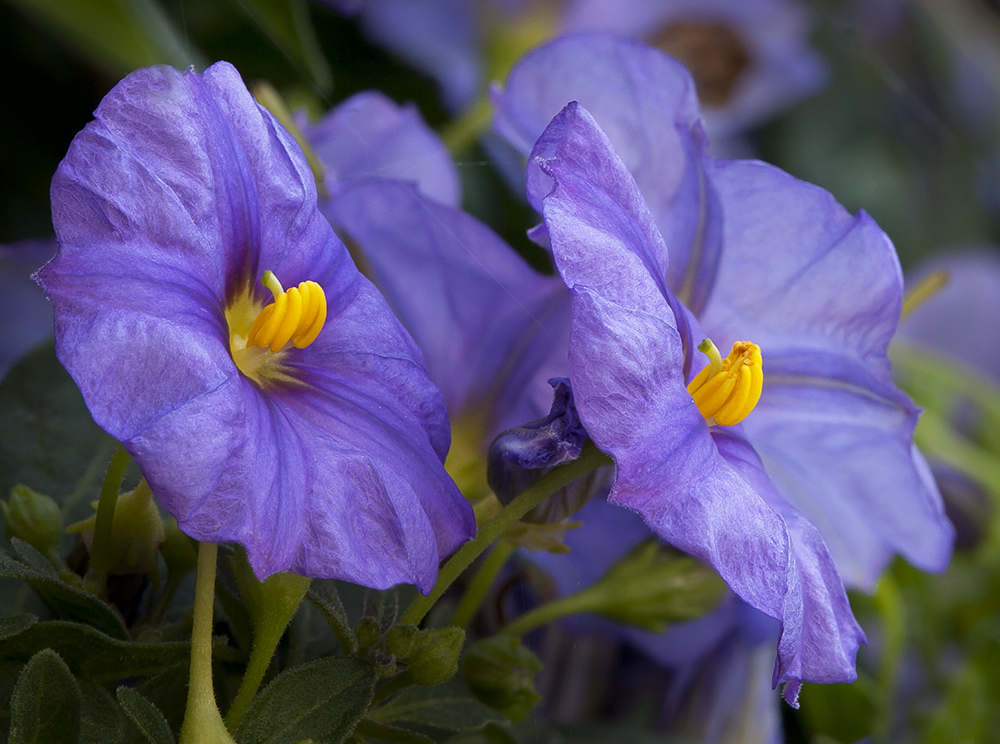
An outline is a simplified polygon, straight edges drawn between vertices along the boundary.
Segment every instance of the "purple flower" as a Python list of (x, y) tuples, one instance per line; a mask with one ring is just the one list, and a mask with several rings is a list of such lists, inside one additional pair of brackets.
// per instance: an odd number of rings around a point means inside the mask
[(327, 190), (333, 197), (350, 183), (374, 179), (413, 182), (422, 193), (450, 206), (459, 206), (461, 187), (457, 171), (444, 145), (423, 120), (414, 105), (399, 106), (378, 91), (366, 91), (355, 95), (340, 104), (315, 125), (305, 125), (304, 133), (327, 168), (326, 181)]
[(31, 274), (38, 266), (51, 258), (57, 249), (54, 241), (50, 240), (26, 240), (13, 244), (0, 246), (0, 291), (4, 298), (4, 311), (0, 316), (0, 335), (5, 341), (0, 357), (0, 381), (21, 356), (50, 336), (52, 329), (52, 308), (31, 278)]
[[(669, 247), (644, 258), (676, 310), (674, 317), (685, 344), (685, 382), (705, 361), (695, 361), (694, 346), (706, 335), (726, 348), (736, 340), (753, 340), (764, 352), (764, 392), (757, 410), (743, 424), (780, 494), (820, 530), (848, 584), (870, 589), (893, 553), (898, 551), (920, 567), (940, 570), (950, 556), (951, 528), (941, 517), (940, 503), (921, 456), (911, 447), (916, 407), (891, 384), (885, 349), (897, 325), (902, 280), (892, 244), (864, 212), (853, 220), (827, 193), (757, 162), (709, 159), (691, 81), (680, 64), (646, 46), (597, 35), (561, 39), (538, 50), (513, 71), (506, 90), (498, 94), (498, 129), (520, 149), (540, 136), (549, 116), (574, 99), (591, 112), (629, 173), (614, 175), (637, 185), (639, 193), (629, 193), (635, 213), (651, 214), (647, 240)], [(530, 168), (529, 189), (538, 209), (552, 179), (537, 168)], [(595, 173), (606, 163), (595, 154)], [(532, 73), (547, 68), (550, 78)]]
[(159, 500), (189, 535), (203, 541), (241, 543), (259, 578), (287, 569), (309, 576), (341, 578), (377, 588), (410, 581), (426, 592), (434, 582), (439, 560), (468, 538), (474, 529), (472, 512), (441, 466), (450, 438), (441, 396), (429, 380), (420, 353), (377, 292), (356, 270), (346, 251), (317, 209), (314, 179), (295, 141), (251, 98), (233, 67), (221, 62), (201, 75), (162, 67), (133, 72), (104, 99), (93, 121), (76, 137), (52, 184), (53, 216), (61, 251), (37, 276), (55, 307), (57, 355), (78, 383), (96, 421), (126, 446)]
[(827, 79), (826, 65), (808, 43), (812, 22), (807, 4), (796, 0), (578, 0), (571, 3), (562, 24), (562, 32), (603, 31), (641, 40), (672, 55), (687, 66), (695, 82), (707, 130), (718, 140), (763, 122), (818, 91)]
[[(700, 127), (689, 119), (690, 101), (675, 92), (691, 88), (683, 72), (639, 48), (620, 42), (617, 63), (637, 78), (659, 77), (654, 103), (673, 94), (684, 105), (664, 123), (640, 88), (630, 88), (646, 118), (619, 109), (618, 128), (634, 127), (647, 134), (652, 152), (673, 154), (664, 224), (658, 226), (630, 172), (592, 116), (576, 102), (565, 107), (538, 140), (529, 163), (529, 198), (543, 215), (559, 271), (573, 294), (570, 375), (580, 416), (595, 443), (615, 459), (618, 473), (609, 500), (638, 511), (654, 531), (672, 544), (709, 562), (745, 602), (782, 622), (773, 683), (787, 682), (784, 696), (794, 703), (800, 680), (828, 682), (854, 679), (854, 655), (863, 635), (851, 613), (837, 568), (859, 584), (870, 585), (895, 549), (925, 568), (943, 568), (950, 553), (952, 535), (926, 467), (911, 445), (916, 409), (891, 383), (885, 350), (899, 317), (901, 276), (891, 243), (865, 214), (852, 218), (828, 194), (761, 163), (714, 161), (706, 157)], [(764, 390), (758, 406), (742, 425), (717, 425), (718, 405), (695, 404), (688, 387), (703, 362), (695, 359), (695, 343), (706, 336), (728, 345), (751, 339), (764, 355)], [(822, 539), (834, 544), (837, 565)], [(682, 269), (672, 268), (675, 245)]]
[(476, 4), (459, 0), (370, 0), (349, 9), (333, 0), (323, 0), (343, 12), (358, 13), (364, 33), (377, 44), (391, 50), (439, 82), (446, 102), (452, 108), (467, 107), (494, 77), (502, 77), (519, 54), (548, 39), (584, 31), (599, 31), (640, 40), (658, 47), (680, 59), (692, 70), (705, 111), (706, 127), (717, 137), (726, 137), (760, 123), (817, 91), (826, 82), (826, 65), (808, 43), (812, 22), (807, 6), (798, 0), (565, 0), (543, 3), (520, 0), (488, 0)]
[(943, 288), (911, 312), (900, 325), (899, 338), (933, 353), (943, 354), (959, 365), (969, 366), (1000, 385), (1000, 345), (994, 342), (1000, 335), (1000, 256), (995, 249), (982, 248), (939, 257), (923, 264), (913, 273), (913, 285), (932, 272), (942, 270), (947, 273), (947, 282)]

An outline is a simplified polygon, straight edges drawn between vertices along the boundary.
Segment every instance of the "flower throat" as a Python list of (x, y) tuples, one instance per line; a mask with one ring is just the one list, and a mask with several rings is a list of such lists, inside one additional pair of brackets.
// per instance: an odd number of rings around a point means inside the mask
[(723, 359), (718, 349), (710, 339), (704, 339), (697, 348), (709, 357), (710, 363), (688, 384), (688, 390), (702, 414), (708, 422), (724, 426), (734, 425), (742, 421), (755, 407), (761, 396), (763, 379), (761, 351), (757, 345), (746, 341), (735, 342), (727, 359)]
[(248, 289), (227, 308), (226, 316), (230, 332), (230, 347), (232, 356), (239, 369), (247, 376), (259, 383), (266, 377), (275, 377), (275, 363), (290, 345), (300, 350), (312, 344), (324, 326), (327, 314), (327, 305), (324, 289), (315, 281), (306, 281), (286, 291), (273, 272), (267, 270), (261, 276), (261, 284), (271, 292), (275, 300), (261, 309), (258, 303), (254, 302)]

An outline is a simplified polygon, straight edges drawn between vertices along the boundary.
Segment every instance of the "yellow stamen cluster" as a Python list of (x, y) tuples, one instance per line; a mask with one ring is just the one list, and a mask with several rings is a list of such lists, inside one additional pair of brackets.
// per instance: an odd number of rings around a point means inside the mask
[(278, 352), (290, 341), (297, 349), (305, 348), (316, 339), (326, 320), (327, 308), (324, 290), (316, 282), (306, 281), (285, 291), (273, 273), (265, 270), (260, 282), (274, 294), (274, 302), (264, 307), (249, 328), (246, 339), (246, 345), (262, 349), (269, 348), (271, 352)]
[(712, 341), (706, 338), (697, 348), (709, 357), (710, 363), (688, 384), (688, 390), (702, 415), (708, 422), (724, 426), (735, 425), (744, 419), (755, 407), (761, 396), (763, 379), (761, 354), (759, 346), (750, 342), (740, 341), (735, 343), (728, 357), (724, 360)]

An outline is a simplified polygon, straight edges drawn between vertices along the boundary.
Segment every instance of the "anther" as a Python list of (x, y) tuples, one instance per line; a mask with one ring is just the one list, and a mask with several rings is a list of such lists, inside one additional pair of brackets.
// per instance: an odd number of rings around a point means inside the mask
[(327, 308), (324, 290), (317, 282), (307, 281), (285, 291), (272, 271), (265, 271), (261, 279), (261, 284), (270, 290), (274, 297), (274, 302), (265, 307), (251, 325), (247, 335), (247, 345), (276, 352), (290, 342), (297, 348), (305, 348), (315, 340), (325, 323)]
[(761, 354), (758, 346), (750, 342), (741, 341), (734, 344), (728, 357), (724, 359), (712, 341), (706, 338), (698, 348), (709, 357), (709, 364), (688, 384), (688, 390), (705, 419), (711, 423), (726, 426), (735, 425), (744, 419), (754, 409), (761, 396), (763, 379)]

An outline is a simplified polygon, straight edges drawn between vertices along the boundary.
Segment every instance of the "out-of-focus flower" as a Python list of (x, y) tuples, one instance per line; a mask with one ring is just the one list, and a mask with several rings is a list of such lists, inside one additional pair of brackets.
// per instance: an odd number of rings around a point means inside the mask
[(708, 129), (718, 137), (726, 137), (761, 122), (818, 90), (826, 80), (826, 66), (807, 41), (812, 24), (807, 6), (797, 0), (545, 0), (492, 0), (475, 4), (460, 0), (370, 0), (356, 7), (336, 7), (341, 12), (356, 12), (368, 38), (395, 52), (440, 83), (446, 101), (453, 109), (468, 105), (492, 79), (502, 78), (521, 54), (550, 39), (580, 31), (602, 31), (637, 39), (661, 48), (686, 63), (696, 81)]
[(0, 334), (5, 340), (0, 356), (0, 380), (17, 359), (52, 334), (52, 307), (31, 277), (32, 273), (56, 253), (56, 243), (51, 240), (26, 240), (13, 244), (0, 246), (0, 291), (4, 298), (4, 311), (0, 315)]
[(933, 272), (945, 271), (945, 285), (925, 302), (914, 308), (900, 324), (898, 338), (932, 353), (945, 354), (952, 362), (969, 367), (1000, 385), (1000, 345), (994, 341), (1000, 337), (1000, 254), (994, 249), (983, 248), (941, 256), (918, 267), (912, 274), (911, 283), (914, 287)]
[(661, 49), (684, 63), (694, 80), (706, 129), (716, 140), (755, 126), (819, 90), (827, 78), (826, 65), (810, 46), (808, 39), (812, 24), (808, 6), (796, 0), (628, 0), (619, 3), (608, 0), (579, 0), (571, 4), (563, 24), (563, 31), (607, 31), (640, 40)]
[(435, 580), (439, 560), (472, 534), (473, 513), (441, 466), (450, 437), (440, 394), (429, 380), (420, 353), (372, 285), (361, 276), (317, 207), (314, 179), (295, 141), (252, 99), (232, 66), (220, 62), (201, 75), (162, 67), (132, 73), (104, 99), (93, 121), (76, 137), (52, 184), (53, 216), (61, 251), (37, 276), (55, 306), (57, 355), (78, 383), (96, 421), (120, 441), (140, 467), (155, 495), (186, 533), (202, 541), (241, 543), (259, 579), (287, 569), (308, 576), (335, 577), (378, 588), (409, 581), (427, 592)]
[[(599, 69), (605, 86), (615, 67), (627, 90), (656, 92), (617, 112), (612, 131), (643, 132), (642, 146), (667, 163), (649, 211), (639, 187), (592, 116), (578, 104), (569, 104), (539, 139), (529, 163), (529, 199), (542, 214), (559, 270), (574, 296), (570, 375), (582, 421), (596, 444), (615, 458), (618, 470), (610, 501), (635, 508), (662, 538), (711, 564), (746, 602), (782, 622), (774, 683), (786, 682), (785, 697), (794, 702), (800, 680), (841, 681), (854, 678), (854, 654), (863, 636), (850, 611), (838, 571), (869, 587), (896, 549), (924, 568), (942, 568), (950, 555), (952, 533), (925, 464), (911, 444), (917, 409), (891, 383), (885, 349), (898, 321), (902, 278), (890, 241), (864, 213), (853, 219), (825, 192), (760, 163), (707, 159), (689, 79), (677, 63), (636, 45), (593, 37), (555, 43), (576, 44), (582, 69)], [(708, 336), (742, 351), (758, 344), (764, 356), (764, 387), (759, 406), (741, 427), (735, 417), (687, 389), (702, 362), (694, 360), (696, 340)], [(814, 523), (835, 546), (836, 566)], [(615, 52), (595, 63), (595, 46)]]

